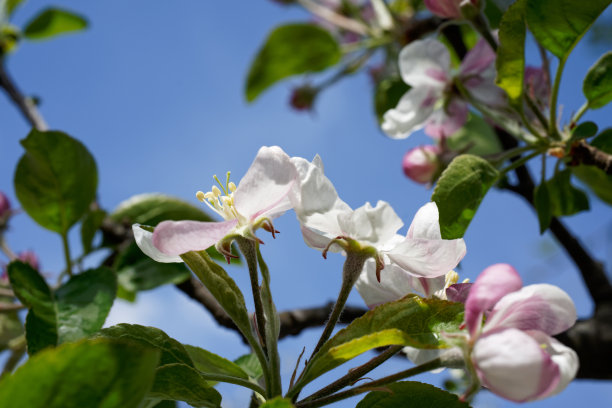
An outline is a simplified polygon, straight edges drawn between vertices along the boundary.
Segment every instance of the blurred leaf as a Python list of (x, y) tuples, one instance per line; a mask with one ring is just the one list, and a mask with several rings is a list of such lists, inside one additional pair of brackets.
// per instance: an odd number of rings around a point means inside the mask
[(242, 369), (251, 379), (258, 380), (263, 376), (263, 370), (260, 363), (255, 354), (252, 353), (241, 356), (233, 362)]
[(571, 170), (576, 177), (585, 184), (603, 201), (612, 206), (612, 175), (608, 175), (600, 169), (594, 166), (584, 165), (573, 167)]
[(446, 141), (449, 148), (454, 151), (462, 151), (467, 148), (466, 153), (472, 154), (478, 156), (483, 156), (495, 154), (501, 152), (502, 148), (500, 142), (491, 126), (481, 117), (472, 113), (469, 113), (468, 119), (465, 125), (452, 135)]
[(25, 140), (20, 141), (26, 151), (17, 164), (14, 181), (16, 195), (25, 211), (39, 224), (45, 228), (63, 234), (82, 217), (95, 197), (98, 181), (96, 163), (87, 149), (78, 141), (63, 133), (52, 131), (44, 132), (32, 130)]
[(102, 224), (103, 221), (107, 214), (104, 210), (98, 209), (91, 211), (87, 212), (81, 223), (81, 241), (83, 248), (84, 255), (90, 253), (92, 249), (92, 244), (96, 233)]
[(506, 91), (511, 100), (518, 104), (523, 92), (523, 86), (525, 67), (525, 38), (526, 34), (525, 15), (525, 5), (527, 0), (519, 0), (513, 4), (503, 16), (500, 23), (498, 56), (496, 60), (497, 75), (496, 84)]
[(526, 11), (526, 21), (536, 40), (560, 59), (565, 59), (599, 16), (608, 6), (612, 0), (593, 0), (577, 2), (576, 0), (527, 0)]
[(30, 310), (26, 319), (26, 338), (28, 346), (28, 352), (31, 356), (44, 348), (85, 338), (96, 332), (102, 327), (114, 300), (116, 288), (115, 274), (109, 269), (104, 267), (87, 271), (73, 277), (53, 293), (40, 274), (28, 264), (17, 261), (10, 264), (8, 270), (9, 277), (15, 294)]
[(390, 77), (382, 80), (377, 83), (374, 95), (374, 102), (375, 112), (379, 123), (382, 123), (384, 114), (389, 110), (395, 108), (401, 98), (410, 88), (400, 77)]
[(67, 10), (56, 8), (47, 8), (41, 12), (30, 21), (26, 25), (23, 31), (25, 37), (32, 40), (39, 40), (48, 39), (63, 34), (84, 30), (88, 26), (88, 22), (84, 17)]
[(177, 408), (176, 401), (166, 400), (164, 401), (162, 401), (155, 405), (154, 408)]
[(132, 324), (122, 323), (102, 330), (96, 334), (96, 338), (105, 338), (131, 342), (139, 344), (144, 347), (158, 349), (160, 352), (159, 366), (178, 363), (187, 365), (193, 367), (193, 363), (188, 353), (180, 342), (170, 337), (164, 332), (157, 328)]
[(23, 0), (6, 0), (5, 6), (6, 14), (10, 17), (16, 8), (22, 3), (23, 3)]
[(190, 278), (191, 273), (183, 264), (175, 263), (159, 263), (147, 257), (136, 263), (121, 269), (117, 272), (118, 280), (119, 284), (128, 292), (133, 293), (149, 290), (167, 284), (178, 284), (183, 282)]
[(158, 351), (129, 344), (104, 341), (85, 341), (74, 344), (67, 344), (54, 349), (48, 349), (32, 357), (12, 375), (5, 377), (0, 383), (0, 408), (28, 407), (32, 408), (119, 408), (138, 407), (152, 384), (158, 357)]
[(495, 183), (499, 175), (498, 171), (485, 160), (479, 157), (471, 155), (460, 155), (455, 158), (444, 171), (438, 180), (431, 200), (437, 203), (440, 216), (440, 223), (442, 238), (447, 239), (462, 238), (475, 214), (482, 200), (491, 186)]
[(246, 97), (249, 102), (254, 100), (266, 89), (277, 82), (289, 76), (313, 72), (319, 72), (338, 63), (341, 58), (341, 51), (337, 42), (328, 31), (315, 24), (298, 23), (277, 27), (271, 32), (252, 63), (248, 74), (246, 86)]
[[(534, 203), (536, 207), (540, 224), (540, 232), (543, 233), (548, 227), (552, 216), (558, 217), (572, 215), (589, 209), (589, 203), (587, 195), (582, 191), (572, 186), (570, 179), (571, 177), (571, 169), (566, 169), (555, 174), (555, 176), (544, 183), (537, 187), (534, 193)], [(548, 203), (548, 210), (546, 207)]]
[(489, 24), (492, 29), (496, 29), (499, 27), (504, 11), (501, 6), (493, 0), (485, 0), (485, 4), (484, 13), (488, 20)]
[(573, 129), (571, 137), (571, 140), (578, 140), (588, 138), (593, 136), (597, 133), (598, 129), (597, 125), (593, 122), (588, 121), (580, 124)]
[(463, 314), (464, 308), (462, 304), (436, 299), (421, 298), (415, 295), (409, 295), (399, 300), (383, 304), (370, 311), (355, 320), (345, 328), (341, 330), (324, 345), (316, 356), (308, 365), (303, 377), (299, 382), (303, 385), (360, 354), (371, 349), (391, 345), (403, 345), (428, 349), (436, 349), (449, 347), (440, 336), (441, 331), (448, 333), (458, 331), (463, 321)]
[(534, 205), (537, 212), (540, 230), (540, 234), (544, 233), (549, 227), (552, 216), (550, 197), (547, 186), (546, 181), (535, 188), (534, 195)]
[(598, 109), (608, 104), (612, 99), (612, 51), (609, 51), (600, 58), (589, 70), (583, 82), (583, 91), (589, 103), (589, 108), (594, 109)]
[(156, 398), (184, 401), (194, 407), (217, 408), (221, 406), (221, 395), (204, 380), (196, 370), (188, 365), (175, 363), (161, 366), (156, 371), (154, 383), (149, 396)]
[(294, 405), (290, 402), (292, 401), (281, 397), (277, 397), (275, 398), (267, 401), (259, 407), (262, 408), (294, 408)]
[(404, 381), (383, 386), (381, 390), (368, 393), (363, 400), (357, 404), (356, 408), (397, 408), (395, 407), (410, 408), (438, 407), (451, 408), (470, 408), (469, 404), (459, 400), (458, 396), (428, 384), (410, 381)]
[(207, 221), (214, 221), (208, 214), (198, 207), (192, 205), (182, 200), (167, 195), (155, 193), (147, 193), (136, 195), (121, 203), (110, 216), (111, 220), (118, 222), (124, 222), (129, 224), (136, 223), (154, 226), (162, 221), (169, 220), (184, 220)]
[(593, 139), (590, 144), (594, 147), (608, 154), (612, 154), (612, 128), (607, 128), (601, 132), (598, 136)]
[(207, 373), (219, 374), (231, 376), (244, 379), (249, 379), (249, 375), (239, 366), (231, 361), (217, 355), (201, 348), (195, 346), (183, 345), (185, 349), (188, 353), (192, 360), (196, 369), (202, 372)]

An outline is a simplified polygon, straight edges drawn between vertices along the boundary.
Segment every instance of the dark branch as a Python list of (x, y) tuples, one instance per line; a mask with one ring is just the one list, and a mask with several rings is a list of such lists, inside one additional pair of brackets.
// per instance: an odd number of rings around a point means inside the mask
[[(301, 333), (304, 329), (321, 326), (326, 323), (333, 308), (335, 302), (329, 302), (325, 306), (291, 310), (280, 313), (281, 328), (280, 333), (280, 338)], [(361, 316), (367, 311), (365, 308), (346, 305), (338, 322), (340, 324), (348, 324), (357, 318)]]
[(0, 59), (0, 87), (4, 89), (10, 98), (33, 128), (42, 131), (48, 130), (48, 126), (38, 110), (32, 99), (24, 96), (19, 90), (7, 72), (4, 59)]
[(607, 174), (612, 174), (612, 155), (604, 152), (590, 145), (583, 140), (572, 146), (570, 153), (572, 160), (571, 165), (577, 165), (581, 164), (597, 166)]

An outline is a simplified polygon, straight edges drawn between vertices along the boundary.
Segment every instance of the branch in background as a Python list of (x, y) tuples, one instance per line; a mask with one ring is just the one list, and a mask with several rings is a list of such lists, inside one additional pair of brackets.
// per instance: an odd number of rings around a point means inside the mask
[(0, 87), (4, 89), (10, 98), (33, 128), (42, 131), (48, 130), (48, 126), (47, 124), (41, 115), (32, 99), (25, 96), (21, 93), (7, 72), (4, 59), (0, 59)]
[(571, 147), (570, 155), (572, 159), (571, 165), (577, 165), (581, 164), (597, 166), (607, 174), (612, 174), (612, 155), (606, 153), (590, 145), (583, 140)]

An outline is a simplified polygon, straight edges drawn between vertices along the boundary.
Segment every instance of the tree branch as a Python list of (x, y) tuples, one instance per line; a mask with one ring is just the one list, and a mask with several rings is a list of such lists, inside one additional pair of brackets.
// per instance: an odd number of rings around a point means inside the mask
[(590, 145), (583, 140), (573, 145), (570, 151), (570, 155), (572, 159), (571, 165), (577, 165), (582, 164), (595, 166), (599, 168), (609, 175), (612, 174), (612, 155), (604, 152)]
[(48, 130), (48, 126), (47, 124), (39, 112), (35, 104), (31, 98), (26, 97), (21, 93), (8, 73), (6, 69), (5, 61), (2, 57), (0, 60), (0, 87), (4, 89), (10, 98), (33, 128), (42, 131)]

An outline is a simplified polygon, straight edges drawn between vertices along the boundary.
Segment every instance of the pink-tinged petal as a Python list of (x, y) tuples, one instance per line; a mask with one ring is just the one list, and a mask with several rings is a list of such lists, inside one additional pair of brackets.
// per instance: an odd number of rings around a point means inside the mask
[(488, 43), (484, 39), (480, 39), (472, 49), (467, 53), (460, 66), (460, 77), (465, 78), (471, 76), (476, 76), (482, 74), (484, 71), (493, 66), (496, 58), (496, 54)]
[(433, 113), (429, 118), (425, 127), (425, 133), (436, 140), (441, 140), (454, 134), (465, 125), (468, 115), (468, 105), (462, 100), (458, 98), (453, 98), (448, 106), (444, 108), (436, 110)]
[(455, 302), (465, 303), (469, 294), (471, 287), (474, 283), (458, 283), (450, 286), (446, 289), (446, 295), (448, 300)]
[(502, 328), (516, 328), (522, 330), (537, 330), (550, 335), (555, 335), (564, 331), (573, 326), (577, 318), (575, 306), (569, 295), (558, 287), (548, 284), (537, 284), (527, 286), (515, 292), (507, 294), (497, 302), (488, 316), (487, 321), (483, 330), (487, 331)]
[(485, 312), (492, 308), (501, 298), (509, 293), (519, 290), (522, 286), (522, 281), (516, 270), (511, 266), (507, 264), (495, 264), (485, 269), (479, 276), (474, 283), (467, 298), (465, 308), (465, 321), (471, 335), (474, 335), (480, 329), (482, 318)]
[(462, 16), (461, 12), (460, 7), (461, 0), (424, 0), (425, 5), (430, 12), (438, 16), (443, 18), (456, 19), (460, 19)]
[(382, 130), (390, 137), (394, 139), (402, 139), (406, 138), (413, 132), (420, 129), (424, 126), (426, 121), (433, 112), (435, 103), (441, 96), (441, 91), (428, 87), (414, 87), (404, 94), (395, 108), (386, 112), (383, 117)]
[(153, 245), (163, 253), (172, 256), (177, 256), (187, 252), (204, 250), (213, 245), (228, 234), (237, 224), (237, 219), (221, 222), (176, 221), (164, 221), (157, 226), (153, 234)]
[(493, 81), (483, 80), (480, 78), (474, 78), (466, 82), (466, 87), (472, 96), (474, 98), (480, 103), (491, 109), (498, 108), (503, 108), (508, 106), (508, 99), (506, 94), (502, 89), (495, 85)]
[(567, 386), (575, 377), (579, 368), (579, 360), (575, 351), (553, 338), (548, 336), (544, 333), (531, 330), (528, 334), (535, 339), (551, 358), (558, 367), (560, 372), (560, 379), (556, 386), (552, 385), (545, 389), (544, 388), (538, 398), (540, 399), (557, 394), (564, 390)]
[(466, 247), (463, 239), (447, 240), (410, 239), (408, 238), (386, 253), (393, 263), (410, 273), (417, 276), (431, 278), (443, 275), (455, 268), (460, 261), (465, 255), (466, 251)]
[(413, 41), (402, 49), (399, 55), (399, 67), (401, 76), (405, 83), (414, 87), (431, 87), (442, 90), (448, 81), (450, 68), (450, 53), (444, 44), (437, 40), (433, 39), (425, 39)]
[(297, 172), (288, 155), (278, 146), (262, 147), (245, 175), (240, 182), (234, 194), (235, 207), (239, 213), (251, 220), (259, 216), (275, 217), (292, 207), (288, 197), (294, 188), (298, 176)]
[(475, 344), (472, 353), (472, 360), (476, 368), (477, 373), (483, 384), (493, 392), (507, 399), (518, 402), (524, 402), (539, 398), (548, 390), (554, 389), (560, 381), (560, 369), (550, 356), (532, 336), (520, 330), (514, 329), (508, 329), (491, 333), (480, 337)]
[(407, 238), (424, 239), (428, 239), (437, 240), (441, 239), (441, 235), (439, 223), (439, 211), (435, 202), (429, 202), (420, 208), (415, 215), (407, 233)]
[(376, 207), (372, 207), (370, 203), (364, 205), (349, 213), (342, 213), (338, 215), (338, 222), (343, 232), (343, 234), (361, 242), (371, 245), (381, 250), (388, 249), (384, 246), (394, 239), (399, 229), (403, 226), (403, 222), (388, 203), (382, 201), (378, 201)]
[(141, 228), (140, 224), (133, 224), (132, 228), (135, 241), (138, 246), (142, 251), (144, 253), (155, 261), (163, 263), (169, 263), (184, 262), (179, 256), (173, 256), (165, 254), (153, 245), (153, 233)]
[(445, 280), (444, 276), (430, 279), (424, 278), (419, 278), (408, 273), (402, 269), (392, 264), (387, 264), (380, 274), (380, 283), (377, 279), (375, 262), (368, 259), (361, 274), (355, 285), (357, 290), (369, 308), (373, 308), (381, 304), (400, 299), (409, 294), (414, 293), (427, 298), (437, 291), (443, 288), (445, 284)]
[(412, 180), (418, 183), (424, 184), (431, 183), (440, 166), (440, 162), (438, 155), (440, 152), (440, 148), (435, 145), (426, 145), (416, 147), (408, 151), (404, 156), (402, 162), (402, 167), (405, 175)]

